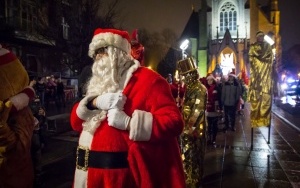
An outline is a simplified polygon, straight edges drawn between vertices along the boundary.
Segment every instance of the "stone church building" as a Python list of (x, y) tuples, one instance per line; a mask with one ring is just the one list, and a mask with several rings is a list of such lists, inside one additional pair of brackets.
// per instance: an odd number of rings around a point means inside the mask
[(202, 0), (200, 9), (197, 11), (193, 10), (191, 15), (184, 29), (181, 37), (181, 41), (188, 39), (189, 41), (189, 46), (183, 53), (193, 57), (198, 64), (199, 72), (201, 77), (205, 76), (209, 73), (213, 73), (217, 76), (226, 75), (231, 72), (235, 72), (236, 76), (243, 72), (249, 77), (249, 71), (248, 50), (250, 45), (256, 41), (256, 32), (260, 30), (273, 39), (274, 55), (275, 59), (274, 62), (277, 68), (281, 63), (281, 40), (279, 32), (280, 26), (280, 12), (278, 9), (278, 0)]

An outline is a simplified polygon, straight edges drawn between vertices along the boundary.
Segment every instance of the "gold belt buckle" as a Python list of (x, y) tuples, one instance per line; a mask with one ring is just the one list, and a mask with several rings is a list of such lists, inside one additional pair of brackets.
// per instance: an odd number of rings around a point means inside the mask
[[(89, 148), (87, 146), (83, 146), (79, 145), (77, 148), (76, 157), (76, 168), (84, 171), (87, 171), (88, 165), (89, 152)], [(83, 150), (85, 151), (84, 160), (84, 166), (80, 166), (78, 163), (79, 149)]]

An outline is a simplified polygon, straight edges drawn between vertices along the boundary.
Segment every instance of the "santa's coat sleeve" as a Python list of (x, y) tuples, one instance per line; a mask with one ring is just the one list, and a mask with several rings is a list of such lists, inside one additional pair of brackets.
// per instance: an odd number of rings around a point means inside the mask
[(76, 103), (73, 107), (71, 111), (70, 118), (70, 123), (73, 129), (74, 130), (80, 132), (81, 132), (83, 128), (82, 126), (82, 122), (83, 124), (84, 120), (78, 117), (76, 113), (77, 109), (79, 105), (79, 101), (78, 103)]
[[(145, 81), (143, 85), (148, 85), (148, 90), (146, 93), (142, 93), (143, 97), (146, 102), (145, 109), (140, 110), (138, 109), (134, 110), (130, 124), (130, 130), (129, 139), (136, 141), (156, 141), (162, 139), (170, 138), (178, 136), (182, 132), (183, 128), (183, 123), (181, 115), (172, 95), (169, 85), (163, 78), (159, 77), (154, 77), (149, 86)], [(134, 100), (139, 100), (138, 98)], [(151, 80), (151, 76), (149, 79)]]

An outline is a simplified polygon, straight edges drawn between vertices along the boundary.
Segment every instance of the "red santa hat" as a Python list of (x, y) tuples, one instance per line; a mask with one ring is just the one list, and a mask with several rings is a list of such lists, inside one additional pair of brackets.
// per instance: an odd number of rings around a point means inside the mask
[(125, 31), (114, 29), (103, 29), (99, 28), (94, 31), (94, 35), (91, 42), (89, 46), (89, 50), (88, 55), (91, 57), (93, 57), (95, 53), (95, 49), (96, 50), (103, 47), (112, 46), (118, 48), (127, 53), (130, 54), (131, 50), (130, 39), (129, 35), (127, 31)]
[(206, 77), (207, 80), (212, 79), (216, 82), (217, 81), (215, 77), (211, 74)]
[(227, 75), (229, 76), (233, 76), (231, 77), (237, 78), (237, 77), (234, 72), (232, 72)]

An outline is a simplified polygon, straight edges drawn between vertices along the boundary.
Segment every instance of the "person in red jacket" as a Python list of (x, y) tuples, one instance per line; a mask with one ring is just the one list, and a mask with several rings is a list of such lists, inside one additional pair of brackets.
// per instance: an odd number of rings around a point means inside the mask
[(92, 69), (92, 76), (87, 84), (86, 95), (80, 102), (75, 104), (71, 112), (70, 121), (73, 129), (80, 132), (79, 143), (77, 150), (75, 175), (73, 186), (93, 188), (97, 187), (110, 188), (151, 188), (164, 187), (181, 188), (186, 187), (181, 157), (177, 139), (183, 130), (183, 121), (182, 116), (173, 99), (170, 88), (166, 80), (154, 71), (143, 66), (130, 55), (131, 51), (128, 32), (114, 29), (95, 29), (92, 40), (89, 46), (89, 56), (95, 60)]
[(220, 91), (218, 91), (217, 82), (215, 78), (211, 73), (206, 79), (207, 79), (207, 83), (206, 85), (208, 96), (206, 108), (206, 114), (208, 126), (208, 144), (212, 144), (215, 145), (216, 143), (216, 138), (218, 130), (218, 124), (219, 110), (220, 105), (219, 103), (220, 95)]

